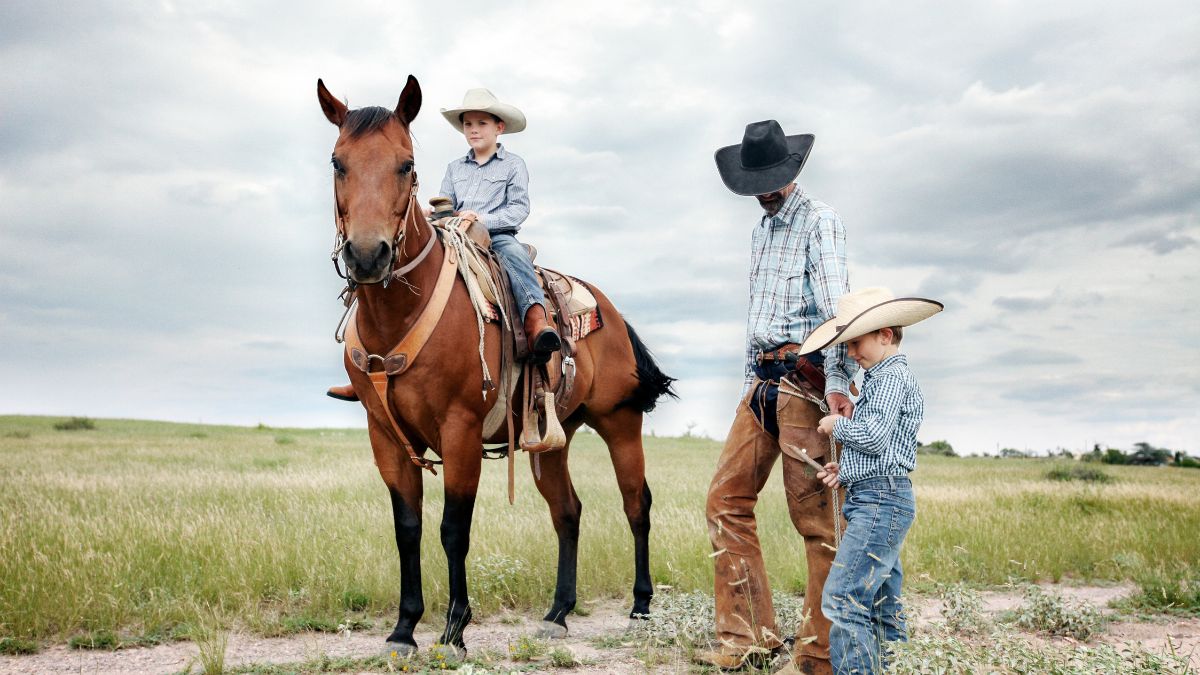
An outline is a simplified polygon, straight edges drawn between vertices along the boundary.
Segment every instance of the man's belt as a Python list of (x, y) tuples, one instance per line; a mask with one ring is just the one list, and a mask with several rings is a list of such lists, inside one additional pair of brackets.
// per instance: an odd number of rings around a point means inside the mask
[[(772, 351), (762, 352), (758, 352), (755, 357), (755, 361), (757, 365), (785, 362), (789, 360), (788, 354), (798, 354), (800, 346), (796, 344), (788, 344)], [(791, 358), (794, 361), (796, 357)]]

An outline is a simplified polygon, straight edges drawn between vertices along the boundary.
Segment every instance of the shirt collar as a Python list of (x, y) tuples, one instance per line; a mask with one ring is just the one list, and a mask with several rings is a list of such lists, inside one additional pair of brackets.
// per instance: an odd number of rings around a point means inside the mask
[(778, 212), (773, 216), (768, 216), (764, 211), (762, 223), (772, 225), (789, 223), (793, 221), (795, 216), (808, 201), (807, 195), (799, 185), (796, 185)]
[[(507, 153), (502, 143), (498, 143), (496, 152), (493, 155), (488, 161), (489, 162), (493, 159), (501, 161), (507, 158)], [(473, 163), (475, 162), (475, 153), (472, 147), (465, 156), (463, 161)]]
[(902, 353), (897, 353), (881, 361), (865, 371), (864, 378), (864, 383), (868, 379), (896, 365), (907, 365), (906, 355)]

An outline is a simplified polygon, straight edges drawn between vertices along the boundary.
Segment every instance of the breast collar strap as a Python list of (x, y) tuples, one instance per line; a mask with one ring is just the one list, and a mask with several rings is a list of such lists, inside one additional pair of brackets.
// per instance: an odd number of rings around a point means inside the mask
[[(389, 398), (389, 387), (391, 379), (404, 373), (414, 362), (434, 331), (445, 311), (456, 278), (458, 262), (453, 249), (447, 246), (444, 250), (444, 256), (439, 274), (432, 293), (413, 326), (405, 336), (384, 356), (368, 353), (359, 336), (357, 326), (357, 305), (347, 319), (345, 339), (346, 351), (352, 363), (370, 379), (375, 393), (385, 413), (396, 438), (404, 448), (413, 463), (436, 474), (435, 461), (417, 455), (411, 442), (401, 428), (393, 413)], [(430, 242), (414, 262), (424, 258), (432, 248), (432, 240), (438, 236), (434, 230)], [(383, 369), (373, 371), (371, 365), (377, 361)], [(393, 273), (407, 273), (408, 265)]]

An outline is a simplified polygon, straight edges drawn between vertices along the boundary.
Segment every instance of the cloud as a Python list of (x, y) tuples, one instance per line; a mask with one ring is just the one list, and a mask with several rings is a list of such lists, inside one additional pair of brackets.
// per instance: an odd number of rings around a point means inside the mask
[[(425, 6), (402, 12), (376, 2), (298, 3), (284, 16), (262, 5), (180, 3), (1, 6), (0, 133), (6, 160), (0, 167), (0, 344), (0, 380), (25, 384), (0, 390), (0, 412), (64, 412), (256, 423), (362, 424), (361, 409), (328, 404), (321, 393), (342, 377), (340, 347), (329, 339), (341, 311), (328, 254), (333, 236), (328, 155), (335, 135), (314, 100), (317, 76), (353, 105), (393, 105), (407, 73), (420, 78), (426, 104), (413, 125), (423, 199), (435, 193), (446, 162), (464, 152), (463, 142), (436, 112), (481, 85), (525, 109), (530, 129), (502, 140), (531, 167), (533, 213), (520, 237), (539, 247), (539, 261), (600, 285), (680, 381), (685, 397), (656, 411), (649, 428), (676, 434), (692, 419), (714, 436), (726, 430), (741, 383), (750, 231), (761, 213), (752, 200), (727, 193), (713, 169), (713, 150), (739, 141), (746, 122), (775, 117), (791, 133), (816, 132), (817, 145), (800, 179), (806, 190), (837, 208), (846, 224), (853, 284), (880, 284), (944, 301), (948, 309), (905, 339), (931, 404), (922, 437), (941, 437), (968, 448), (1035, 441), (1047, 447), (1102, 433), (1112, 443), (1146, 433), (1136, 416), (1154, 418), (1157, 445), (1185, 446), (1197, 439), (1197, 389), (1111, 383), (1118, 364), (1147, 353), (1178, 370), (1177, 380), (1200, 381), (1192, 353), (1200, 332), (1186, 303), (1198, 282), (1189, 260), (1200, 238), (1200, 139), (1192, 128), (1200, 113), (1200, 53), (1190, 46), (1200, 14), (1192, 5), (997, 4), (894, 9), (827, 3), (764, 7), (709, 0), (669, 7), (628, 1), (607, 4), (534, 2), (518, 11), (491, 3)], [(1042, 412), (1071, 405), (1088, 408), (1058, 420)], [(53, 382), (77, 382), (65, 400)], [(479, 34), (505, 47), (480, 51)]]
[(1020, 312), (1039, 311), (1047, 309), (1056, 303), (1054, 297), (1016, 297), (1018, 296), (1006, 297), (1002, 297), (993, 298), (993, 304), (1003, 310), (1014, 312)]

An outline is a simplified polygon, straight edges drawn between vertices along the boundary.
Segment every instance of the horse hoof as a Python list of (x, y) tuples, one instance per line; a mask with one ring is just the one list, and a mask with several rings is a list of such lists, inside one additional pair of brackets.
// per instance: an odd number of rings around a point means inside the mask
[(417, 652), (417, 646), (413, 644), (389, 641), (385, 643), (384, 656), (388, 658), (397, 659), (401, 659), (409, 657)]
[(464, 647), (457, 646), (452, 644), (443, 644), (439, 643), (431, 646), (427, 651), (426, 656), (434, 662), (440, 661), (447, 664), (452, 664), (460, 662), (465, 658), (467, 651)]
[(540, 627), (535, 633), (535, 637), (545, 639), (561, 639), (566, 637), (568, 633), (567, 627), (548, 621), (542, 621)]

